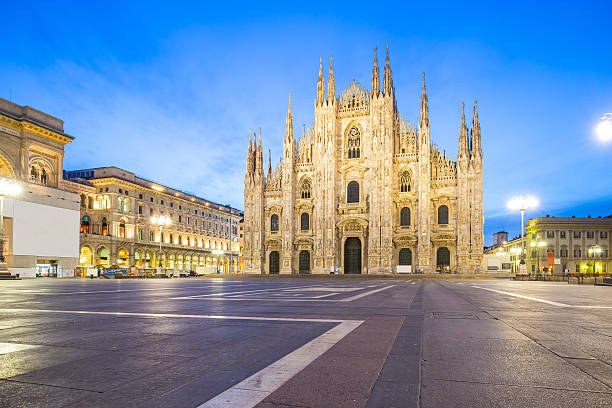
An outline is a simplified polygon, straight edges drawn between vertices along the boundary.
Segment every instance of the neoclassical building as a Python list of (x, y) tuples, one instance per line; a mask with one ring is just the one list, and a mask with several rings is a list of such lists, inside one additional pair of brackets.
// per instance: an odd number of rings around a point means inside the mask
[(336, 270), (340, 273), (384, 274), (397, 272), (397, 265), (410, 265), (412, 271), (431, 272), (438, 268), (466, 273), (479, 271), (483, 252), (483, 164), (480, 129), (476, 104), (471, 129), (467, 127), (464, 112), (460, 118), (458, 160), (452, 160), (431, 143), (427, 97), (424, 76), (418, 124), (416, 128), (398, 113), (387, 49), (382, 88), (375, 51), (371, 90), (364, 89), (354, 81), (337, 97), (331, 62), (326, 93), (322, 63), (319, 70), (313, 124), (299, 139), (295, 140), (290, 100), (286, 121), (283, 157), (274, 168), (270, 161), (265, 175), (260, 130), (259, 141), (249, 140), (244, 182), (245, 194), (243, 257), (245, 272), (266, 274), (325, 273)]
[[(115, 167), (103, 167), (65, 171), (66, 188), (80, 195), (80, 249), (79, 266), (85, 268), (97, 266), (152, 268), (159, 266), (176, 271), (194, 271), (198, 269), (208, 272), (235, 273), (239, 272), (239, 222), (242, 217), (241, 211), (196, 196), (140, 177), (131, 172)], [(151, 222), (152, 217), (161, 217), (171, 220), (160, 228)]]
[(0, 98), (0, 181), (8, 179), (20, 187), (20, 193), (15, 196), (4, 197), (1, 216), (3, 220), (3, 253), (6, 257), (6, 266), (12, 275), (23, 277), (45, 276), (54, 277), (70, 276), (78, 261), (78, 244), (79, 196), (66, 190), (66, 183), (62, 179), (64, 147), (75, 139), (64, 131), (63, 120), (31, 107), (19, 105), (7, 100)]

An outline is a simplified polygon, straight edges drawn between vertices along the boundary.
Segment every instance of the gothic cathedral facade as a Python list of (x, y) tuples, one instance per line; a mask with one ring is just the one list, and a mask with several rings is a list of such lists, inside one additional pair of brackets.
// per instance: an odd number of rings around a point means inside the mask
[(362, 88), (355, 81), (337, 98), (331, 62), (326, 93), (321, 63), (318, 75), (314, 125), (295, 140), (290, 99), (286, 122), (283, 157), (273, 169), (270, 159), (265, 175), (260, 131), (258, 143), (250, 137), (244, 182), (244, 229), (243, 244), (244, 272), (261, 274), (338, 273), (386, 274), (407, 271), (415, 272), (454, 271), (461, 273), (474, 273), (480, 270), (483, 252), (483, 163), (480, 129), (476, 104), (470, 133), (462, 111), (457, 161), (453, 161), (431, 143), (427, 97), (424, 76), (418, 125), (416, 129), (398, 113), (387, 48), (382, 87), (375, 51), (371, 91)]

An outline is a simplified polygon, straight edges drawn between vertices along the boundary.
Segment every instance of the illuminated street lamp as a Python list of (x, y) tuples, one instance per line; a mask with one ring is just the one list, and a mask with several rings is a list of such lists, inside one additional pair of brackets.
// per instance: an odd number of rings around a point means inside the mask
[(159, 243), (160, 241), (159, 248), (159, 266), (161, 269), (162, 265), (161, 261), (162, 243), (162, 227), (164, 226), (168, 226), (172, 223), (170, 217), (166, 217), (162, 215), (158, 217), (155, 216), (151, 217), (151, 224), (160, 226), (159, 227), (160, 237)]
[(589, 247), (588, 252), (593, 258), (593, 277), (595, 277), (596, 269), (596, 255), (601, 253), (602, 252), (601, 248), (597, 245), (592, 245), (594, 246)]
[(0, 178), (0, 270), (5, 269), (1, 266), (5, 266), (4, 247), (3, 215), (4, 197), (8, 197), (15, 196), (19, 195), (21, 191), (21, 187), (16, 181), (3, 178)]
[[(524, 214), (527, 209), (537, 207), (538, 201), (534, 196), (528, 195), (521, 195), (514, 197), (507, 203), (508, 207), (512, 210), (520, 210), (521, 214), (521, 237), (522, 247), (524, 248), (525, 244), (524, 239)], [(525, 264), (524, 256), (525, 258), (524, 249), (521, 253), (521, 257), (520, 264), (523, 265)]]
[(608, 142), (612, 141), (612, 113), (607, 113), (602, 116), (600, 121), (596, 128), (596, 133), (600, 141), (604, 142)]
[(219, 256), (223, 254), (223, 251), (219, 249), (216, 249), (212, 251), (213, 254), (217, 256), (217, 271), (218, 275), (220, 273), (219, 264)]

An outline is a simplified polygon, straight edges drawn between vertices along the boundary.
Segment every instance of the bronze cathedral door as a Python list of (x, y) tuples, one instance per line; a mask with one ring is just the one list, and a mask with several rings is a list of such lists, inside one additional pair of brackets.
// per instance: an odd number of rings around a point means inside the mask
[(362, 263), (361, 244), (361, 240), (355, 237), (351, 237), (346, 239), (344, 247), (344, 274), (361, 274)]

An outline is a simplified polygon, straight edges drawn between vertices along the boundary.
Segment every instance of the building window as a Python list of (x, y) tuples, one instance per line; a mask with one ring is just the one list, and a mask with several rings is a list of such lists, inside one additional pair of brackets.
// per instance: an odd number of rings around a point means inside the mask
[(573, 238), (581, 238), (581, 232), (579, 231), (574, 231), (573, 234)]
[(108, 228), (107, 219), (105, 218), (103, 218), (101, 224), (102, 229), (101, 234), (105, 236), (108, 235)]
[(411, 216), (409, 207), (405, 207), (401, 209), (400, 218), (400, 225), (403, 226), (409, 226), (410, 224), (410, 218)]
[(152, 197), (150, 197), (150, 202), (153, 203), (154, 202), (154, 198)]
[(564, 258), (568, 257), (568, 249), (562, 248), (560, 251), (560, 255), (563, 259)]
[(575, 266), (575, 271), (576, 273), (580, 273), (580, 265), (578, 262)]
[[(271, 228), (271, 232), (275, 232), (279, 230), (279, 219), (277, 214), (273, 214), (270, 219), (271, 225), (270, 230)], [(216, 223), (215, 226), (216, 228)]]
[(160, 204), (163, 205), (164, 205), (164, 200), (160, 200)]
[(536, 250), (532, 250), (531, 253), (531, 258), (537, 258), (537, 252)]
[(190, 218), (188, 217), (186, 217), (186, 224), (189, 225), (190, 223)]
[(587, 231), (587, 239), (593, 239), (594, 237), (594, 231)]
[(559, 235), (561, 239), (565, 239), (566, 237), (566, 231), (561, 231), (560, 230)]
[(86, 198), (84, 194), (81, 194), (80, 197), (81, 207), (84, 208), (86, 207)]
[(150, 216), (153, 216), (153, 208), (150, 208)]
[(144, 206), (140, 205), (138, 207), (138, 214), (141, 215), (143, 214), (143, 207)]
[(600, 238), (604, 239), (608, 238), (608, 232), (606, 231), (600, 231)]
[(182, 221), (182, 217), (180, 214), (178, 217), (178, 222), (181, 223)]
[(143, 200), (141, 199), (143, 199), (143, 194), (139, 194), (139, 199)]
[(360, 158), (360, 133), (359, 129), (354, 125), (350, 130), (349, 128), (347, 144), (348, 156), (349, 159), (356, 158)]
[(138, 231), (138, 238), (139, 240), (143, 240), (143, 232), (142, 228), (139, 228)]
[(308, 230), (309, 228), (309, 214), (307, 213), (302, 213), (300, 218), (301, 230)]
[(581, 257), (581, 249), (579, 248), (575, 248), (574, 251), (574, 257), (579, 257), (577, 258)]
[(88, 216), (83, 216), (81, 221), (80, 232), (83, 233), (88, 234), (90, 230), (90, 220)]
[(438, 209), (438, 224), (441, 225), (446, 225), (449, 223), (448, 218), (449, 220), (448, 211), (448, 207), (445, 205), (441, 205)]
[(347, 203), (358, 203), (359, 201), (359, 183), (356, 181), (352, 181), (348, 183), (347, 188)]
[(126, 225), (124, 221), (121, 221), (119, 225), (119, 227), (118, 236), (121, 238), (125, 238), (126, 236)]
[(308, 179), (304, 179), (302, 183), (301, 190), (301, 198), (303, 199), (307, 199), (311, 198), (311, 187), (310, 180)]
[(154, 241), (154, 233), (153, 231), (149, 231), (149, 241), (152, 241), (150, 242)]
[(547, 231), (547, 238), (554, 238), (554, 231)]
[(409, 172), (408, 171), (404, 171), (401, 175), (400, 180), (400, 191), (403, 192), (410, 192), (411, 190), (411, 177)]
[(89, 196), (88, 199), (88, 209), (93, 209), (93, 197)]

